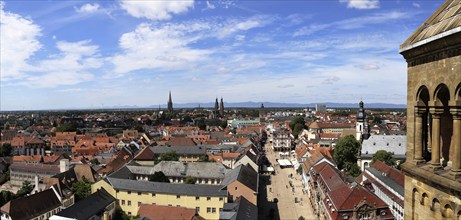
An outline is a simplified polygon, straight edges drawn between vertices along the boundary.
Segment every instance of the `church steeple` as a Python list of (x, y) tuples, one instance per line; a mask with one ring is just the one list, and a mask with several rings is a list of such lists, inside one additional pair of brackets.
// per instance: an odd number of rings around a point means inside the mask
[(223, 99), (221, 96), (220, 109), (220, 116), (223, 117), (224, 115), (224, 106)]
[(218, 98), (216, 98), (214, 110), (215, 114), (219, 113), (218, 112), (219, 107), (218, 102)]
[(370, 134), (370, 128), (368, 122), (368, 118), (365, 111), (363, 101), (360, 101), (359, 106), (360, 107), (358, 111), (357, 110), (356, 125), (356, 139), (359, 141), (365, 140), (369, 138)]
[(171, 90), (169, 93), (169, 99), (167, 105), (168, 109), (168, 113), (171, 114), (173, 114), (173, 105), (171, 95)]

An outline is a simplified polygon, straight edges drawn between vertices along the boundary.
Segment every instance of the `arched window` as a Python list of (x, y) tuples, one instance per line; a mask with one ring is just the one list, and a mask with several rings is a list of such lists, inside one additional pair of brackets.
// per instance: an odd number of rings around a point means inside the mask
[(446, 166), (448, 162), (451, 158), (450, 157), (450, 151), (451, 139), (453, 132), (453, 120), (452, 116), (449, 111), (450, 92), (448, 88), (445, 84), (440, 84), (436, 89), (434, 94), (434, 98), (435, 102), (433, 108), (441, 110), (440, 123), (440, 155), (442, 166)]
[(423, 85), (418, 90), (416, 98), (417, 97), (416, 111), (418, 111), (421, 115), (422, 119), (421, 123), (422, 127), (418, 130), (414, 132), (421, 132), (420, 136), (421, 140), (416, 140), (414, 141), (419, 141), (421, 144), (421, 155), (424, 160), (428, 161), (431, 159), (430, 148), (430, 144), (431, 140), (430, 139), (431, 117), (429, 113), (429, 106), (430, 96), (429, 91), (427, 87)]
[(454, 213), (453, 214), (453, 210), (450, 205), (451, 204), (446, 204), (443, 209), (442, 212), (442, 216), (447, 218), (451, 218), (452, 217)]

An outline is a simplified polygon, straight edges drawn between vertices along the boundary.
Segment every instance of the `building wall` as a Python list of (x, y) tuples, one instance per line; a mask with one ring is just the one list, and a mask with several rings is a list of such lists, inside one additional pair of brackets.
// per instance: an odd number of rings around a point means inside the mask
[(404, 218), (407, 219), (421, 220), (430, 219), (459, 219), (461, 215), (461, 198), (447, 192), (436, 187), (425, 184), (421, 180), (415, 179), (409, 176), (405, 176), (405, 213)]
[[(454, 154), (455, 142), (450, 136), (451, 145), (447, 151), (442, 140), (447, 138), (441, 138), (441, 151), (440, 156), (443, 167), (431, 167), (431, 161), (427, 159), (420, 161), (415, 160), (415, 141), (416, 134), (420, 134), (421, 130), (416, 130), (415, 106), (417, 106), (418, 92), (422, 86), (426, 86), (429, 94), (429, 107), (432, 108), (436, 92), (439, 85), (445, 84), (448, 89), (449, 93), (449, 103), (450, 108), (456, 107), (460, 108), (459, 99), (458, 102), (453, 101), (458, 98), (455, 93), (461, 82), (461, 65), (460, 44), (461, 34), (459, 33), (423, 45), (410, 51), (403, 52), (408, 64), (407, 117), (407, 162), (401, 166), (406, 173), (405, 180), (405, 219), (451, 219), (460, 218), (461, 214), (461, 185), (459, 179), (455, 179), (449, 174), (452, 161), (446, 161), (453, 159)], [(441, 123), (441, 133), (445, 133), (454, 132), (453, 125), (453, 118), (447, 120), (442, 116)], [(432, 139), (431, 128), (429, 128), (429, 145)], [(442, 50), (434, 49), (435, 48), (442, 48)], [(413, 60), (410, 60), (414, 57), (418, 57)], [(449, 158), (445, 157), (449, 154)], [(419, 51), (422, 55), (418, 54)]]
[[(134, 216), (138, 215), (138, 209), (141, 204), (151, 204), (167, 206), (177, 206), (195, 209), (199, 208), (198, 214), (206, 219), (219, 219), (219, 213), (221, 209), (227, 201), (227, 197), (223, 197), (213, 196), (215, 197), (199, 196), (197, 200), (196, 196), (167, 194), (142, 192), (121, 190), (117, 191), (113, 187), (103, 180), (102, 180), (92, 185), (92, 190), (93, 194), (98, 188), (103, 188), (116, 198), (121, 209), (127, 214)], [(214, 207), (215, 212), (212, 211)]]
[(243, 184), (238, 181), (234, 181), (234, 182), (228, 185), (227, 188), (228, 191), (230, 196), (232, 196), (233, 201), (236, 201), (238, 197), (242, 196), (248, 200), (250, 202), (256, 206), (257, 206), (257, 196), (256, 192), (255, 192)]

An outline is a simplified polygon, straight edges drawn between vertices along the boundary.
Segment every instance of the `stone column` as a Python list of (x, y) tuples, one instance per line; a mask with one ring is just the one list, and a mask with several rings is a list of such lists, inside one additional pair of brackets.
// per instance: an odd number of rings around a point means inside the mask
[(452, 140), (453, 144), (451, 145), (455, 148), (450, 152), (454, 153), (450, 156), (452, 163), (451, 175), (452, 174), (456, 176), (461, 176), (461, 108), (452, 108), (450, 111), (453, 117), (453, 133)]
[(441, 169), (442, 168), (440, 162), (440, 127), (441, 115), (444, 111), (441, 109), (431, 109), (432, 121), (432, 147), (431, 158), (432, 156), (431, 163), (431, 167), (435, 170)]
[(423, 134), (422, 136), (423, 130), (423, 122), (424, 110), (420, 108), (416, 107), (415, 110), (415, 122), (414, 133), (415, 137), (414, 142), (414, 161), (418, 164), (423, 162), (424, 161), (422, 153), (423, 151)]

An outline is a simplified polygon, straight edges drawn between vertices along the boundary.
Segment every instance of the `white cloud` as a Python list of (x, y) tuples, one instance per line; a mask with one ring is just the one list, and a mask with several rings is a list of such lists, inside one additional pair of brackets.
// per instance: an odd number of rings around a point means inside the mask
[(338, 0), (342, 3), (347, 3), (348, 8), (363, 9), (374, 9), (379, 8), (379, 0)]
[(206, 1), (207, 9), (215, 9), (216, 7), (214, 4), (210, 3), (210, 1)]
[(265, 26), (266, 25), (272, 22), (275, 19), (268, 16), (254, 16), (244, 20), (240, 19), (236, 19), (228, 21), (217, 33), (218, 34), (218, 38), (224, 38), (234, 34), (241, 31), (245, 31), (256, 28)]
[(101, 6), (97, 3), (91, 4), (92, 3), (87, 3), (83, 5), (79, 8), (75, 8), (76, 12), (81, 13), (93, 13), (98, 11), (100, 7)]
[(303, 27), (294, 32), (293, 36), (300, 36), (311, 35), (317, 32), (329, 29), (330, 30), (341, 29), (345, 30), (362, 28), (372, 24), (380, 24), (388, 22), (394, 20), (405, 18), (411, 16), (411, 14), (397, 11), (390, 11), (392, 12), (379, 13), (375, 13), (371, 15), (353, 18), (338, 21), (330, 23), (320, 24), (312, 24), (308, 26)]
[(152, 20), (167, 20), (171, 18), (173, 14), (178, 14), (186, 12), (190, 9), (194, 7), (194, 0), (170, 1), (166, 0), (146, 1), (122, 0), (120, 0), (120, 4), (121, 8), (127, 11), (127, 13), (134, 17), (139, 18), (146, 18)]
[(421, 5), (417, 2), (412, 2), (412, 5), (416, 8), (421, 8)]
[(170, 70), (187, 69), (196, 64), (196, 62), (206, 59), (207, 55), (212, 52), (210, 50), (194, 49), (188, 45), (196, 41), (201, 36), (194, 36), (189, 33), (199, 31), (209, 28), (206, 24), (186, 25), (167, 25), (159, 27), (154, 27), (145, 23), (139, 25), (134, 31), (123, 34), (119, 41), (119, 46), (123, 49), (123, 53), (118, 54), (113, 57), (112, 61), (115, 66), (115, 73), (119, 75), (127, 73), (135, 70), (146, 69), (157, 69)]
[(56, 46), (61, 52), (58, 54), (53, 55), (46, 59), (38, 61), (34, 66), (28, 69), (28, 74), (20, 84), (36, 88), (51, 88), (63, 85), (73, 85), (94, 79), (94, 76), (91, 72), (91, 70), (100, 68), (103, 64), (98, 52), (98, 47), (90, 44), (89, 40), (84, 41), (72, 42), (58, 41)]
[(34, 24), (32, 20), (28, 19), (16, 14), (4, 11), (4, 3), (0, 1), (0, 15), (1, 19), (0, 32), (0, 75), (0, 80), (9, 80), (21, 78), (24, 75), (23, 70), (28, 67), (27, 60), (35, 54), (43, 45), (37, 40), (41, 34), (41, 29), (38, 25)]

